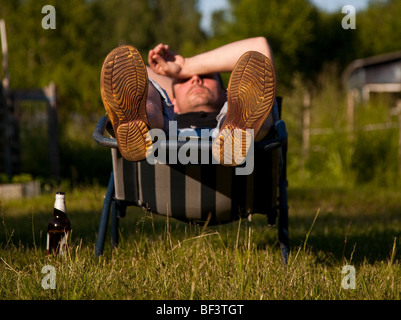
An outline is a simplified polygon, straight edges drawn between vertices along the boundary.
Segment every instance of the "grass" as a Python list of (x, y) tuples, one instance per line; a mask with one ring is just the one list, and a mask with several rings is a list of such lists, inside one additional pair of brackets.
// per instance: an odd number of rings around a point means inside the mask
[[(251, 222), (244, 220), (221, 226), (207, 227), (170, 220), (130, 207), (125, 218), (121, 222), (121, 240), (119, 248), (112, 252), (108, 244), (105, 249), (105, 254), (99, 259), (94, 258), (94, 248), (105, 188), (98, 187), (76, 188), (66, 193), (67, 208), (73, 229), (71, 246), (67, 258), (47, 257), (45, 253), (45, 237), (47, 222), (52, 212), (54, 194), (46, 194), (37, 198), (23, 201), (2, 201), (0, 215), (2, 225), (0, 229), (0, 299), (62, 299), (66, 300), (111, 299), (220, 299), (224, 300), (237, 299), (253, 300), (268, 299), (401, 299), (400, 243), (401, 223), (399, 193), (395, 190), (378, 189), (373, 187), (342, 188), (289, 188), (291, 251), (287, 267), (281, 264), (276, 228), (267, 227), (265, 217), (256, 214)], [(356, 289), (343, 289), (341, 285), (344, 276), (341, 272), (344, 265), (354, 265), (356, 274)], [(43, 290), (42, 279), (46, 276), (41, 271), (45, 265), (54, 265), (56, 273), (56, 289)]]
[[(0, 300), (51, 299), (76, 300), (152, 299), (221, 300), (241, 299), (248, 300), (284, 299), (295, 300), (353, 300), (358, 299), (399, 300), (401, 296), (401, 268), (400, 264), (401, 208), (399, 189), (398, 130), (366, 132), (361, 129), (375, 121), (382, 123), (388, 121), (388, 102), (356, 107), (355, 139), (352, 143), (343, 128), (347, 126), (345, 95), (335, 86), (337, 82), (323, 78), (321, 87), (311, 99), (312, 121), (311, 128), (333, 128), (333, 134), (312, 136), (310, 152), (307, 158), (302, 158), (301, 118), (304, 89), (298, 84), (294, 93), (285, 96), (285, 118), (290, 135), (288, 160), (290, 217), (289, 221), (291, 250), (287, 266), (282, 266), (276, 228), (268, 227), (264, 216), (254, 215), (252, 221), (244, 220), (221, 226), (207, 227), (170, 220), (130, 207), (120, 225), (121, 238), (119, 249), (112, 251), (108, 240), (103, 257), (94, 259), (94, 249), (105, 189), (90, 178), (111, 169), (109, 160), (100, 161), (98, 157), (102, 151), (102, 159), (110, 159), (109, 150), (95, 147), (88, 149), (85, 142), (68, 144), (62, 148), (68, 156), (62, 172), (70, 172), (69, 183), (65, 185), (67, 208), (73, 230), (69, 254), (64, 258), (47, 257), (45, 253), (46, 228), (54, 204), (54, 192), (29, 200), (0, 201)], [(47, 275), (41, 272), (45, 265), (54, 266), (56, 273), (56, 289), (44, 289), (41, 282)], [(346, 264), (355, 267), (355, 289), (343, 289), (342, 282), (348, 275), (341, 272)], [(91, 163), (101, 163), (106, 167), (101, 170), (95, 166), (88, 168)], [(80, 181), (96, 186), (79, 187)], [(79, 151), (75, 157), (73, 150)]]

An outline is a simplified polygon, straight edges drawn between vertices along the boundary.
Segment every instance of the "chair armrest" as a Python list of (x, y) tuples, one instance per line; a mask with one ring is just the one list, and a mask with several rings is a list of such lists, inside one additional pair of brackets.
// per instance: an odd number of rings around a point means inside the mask
[[(274, 149), (286, 144), (287, 140), (287, 132), (285, 122), (282, 120), (278, 120), (275, 124), (275, 128), (278, 136), (274, 139), (268, 140), (264, 140), (254, 143), (258, 148), (262, 148), (265, 150), (269, 150)], [(93, 139), (100, 145), (105, 147), (118, 149), (118, 145), (116, 139), (104, 137), (104, 132), (109, 121), (109, 120), (105, 115), (99, 118), (93, 134)], [(184, 143), (189, 147), (189, 144), (195, 144), (202, 149), (205, 148), (211, 150), (212, 146), (212, 142), (205, 141), (200, 143), (197, 139), (194, 141), (179, 141), (175, 140), (171, 141), (167, 140), (163, 141), (160, 141), (160, 147), (163, 149), (167, 149), (171, 147), (180, 149)]]
[(118, 149), (118, 145), (116, 140), (117, 139), (104, 137), (104, 132), (109, 121), (109, 120), (106, 116), (102, 116), (98, 121), (94, 131), (93, 133), (93, 137), (96, 142), (100, 145), (105, 147)]
[(287, 134), (286, 125), (284, 121), (282, 120), (278, 120), (275, 124), (275, 128), (277, 133), (277, 137), (275, 139), (267, 140), (263, 140), (255, 143), (258, 147), (262, 147), (265, 150), (269, 150), (277, 148), (282, 146), (286, 144), (287, 142), (288, 135)]

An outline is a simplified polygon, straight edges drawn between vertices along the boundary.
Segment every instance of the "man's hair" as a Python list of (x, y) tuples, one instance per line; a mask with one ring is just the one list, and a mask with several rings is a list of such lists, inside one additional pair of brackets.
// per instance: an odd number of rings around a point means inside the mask
[(222, 73), (216, 73), (218, 78), (218, 81), (222, 89), (224, 90), (227, 88), (225, 88), (221, 74)]

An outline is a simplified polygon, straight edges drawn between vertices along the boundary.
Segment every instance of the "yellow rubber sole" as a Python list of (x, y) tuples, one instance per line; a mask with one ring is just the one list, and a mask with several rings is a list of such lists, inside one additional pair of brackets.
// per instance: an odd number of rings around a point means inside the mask
[(149, 133), (148, 119), (146, 113), (146, 102), (148, 90), (148, 77), (146, 67), (140, 54), (137, 49), (131, 46), (120, 46), (111, 51), (107, 56), (104, 62), (101, 73), (100, 82), (101, 97), (105, 108), (111, 122), (121, 155), (127, 160), (132, 161), (139, 161), (145, 159), (147, 154), (151, 151), (152, 143)]
[(243, 54), (235, 66), (230, 78), (227, 97), (228, 107), (227, 114), (219, 133), (213, 143), (212, 151), (214, 158), (222, 164), (229, 166), (235, 166), (241, 164), (246, 156), (250, 146), (269, 114), (273, 106), (276, 92), (276, 79), (274, 67), (271, 61), (265, 56), (258, 52), (250, 51)]

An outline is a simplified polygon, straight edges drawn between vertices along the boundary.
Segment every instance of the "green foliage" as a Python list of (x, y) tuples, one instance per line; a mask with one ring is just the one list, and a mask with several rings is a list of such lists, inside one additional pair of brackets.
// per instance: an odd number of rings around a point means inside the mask
[(341, 11), (330, 13), (319, 11), (309, 0), (274, 0), (270, 1), (256, 0), (230, 0), (230, 10), (226, 12), (216, 12), (213, 18), (214, 36), (222, 42), (253, 36), (265, 36), (271, 45), (275, 56), (280, 83), (287, 87), (291, 85), (294, 73), (298, 72), (306, 79), (314, 81), (328, 62), (336, 63), (343, 70), (353, 60), (373, 55), (399, 50), (399, 45), (401, 22), (397, 14), (401, 9), (401, 2), (396, 0), (370, 1), (367, 9), (356, 11), (356, 29), (343, 30), (341, 22), (345, 15)]
[(33, 181), (33, 178), (31, 174), (26, 173), (24, 174), (20, 174), (12, 177), (12, 183), (24, 183)]
[[(197, 0), (156, 0), (152, 1), (132, 0), (74, 0), (68, 1), (42, 0), (11, 1), (7, 0), (0, 3), (1, 18), (5, 19), (8, 38), (10, 83), (12, 89), (44, 87), (52, 81), (58, 86), (58, 119), (62, 174), (64, 178), (73, 178), (74, 182), (91, 181), (105, 169), (103, 153), (93, 141), (92, 134), (96, 120), (105, 113), (100, 99), (99, 80), (101, 67), (106, 54), (115, 47), (122, 44), (132, 44), (140, 50), (146, 61), (148, 50), (161, 42), (169, 44), (173, 50), (190, 55), (196, 47), (202, 45), (206, 38), (199, 26), (201, 16), (196, 7)], [(21, 129), (22, 157), (22, 169), (37, 176), (49, 177), (49, 164), (46, 124), (39, 127), (36, 121), (29, 121), (30, 116), (34, 120), (35, 116), (31, 111), (38, 107), (41, 113), (44, 106), (26, 103), (23, 109), (24, 125)], [(56, 29), (43, 29), (41, 23), (44, 16), (41, 12), (43, 5), (54, 5), (56, 12)], [(96, 160), (96, 150), (100, 156)]]
[[(89, 188), (78, 188), (66, 191), (67, 212), (73, 228), (69, 253), (64, 259), (47, 257), (45, 252), (47, 223), (52, 212), (54, 193), (23, 201), (3, 201), (0, 210), (0, 299), (99, 300), (117, 299), (186, 300), (273, 300), (400, 299), (401, 292), (400, 243), (399, 235), (401, 231), (399, 194), (395, 189), (340, 188), (330, 189), (322, 187), (306, 188), (290, 188), (291, 210), (290, 228), (291, 250), (287, 267), (281, 265), (276, 228), (267, 228), (265, 216), (254, 215), (251, 222), (244, 220), (221, 226), (207, 227), (184, 223), (147, 213), (129, 206), (125, 219), (120, 220), (121, 241), (118, 249), (111, 253), (110, 244), (107, 238), (104, 255), (98, 259), (93, 258), (99, 217), (103, 201), (104, 189), (97, 186)], [(356, 290), (348, 290), (341, 288), (342, 269), (346, 265), (353, 265), (356, 271)], [(56, 289), (44, 290), (41, 285), (44, 276), (41, 272), (44, 265), (53, 265), (56, 271)]]
[(381, 186), (396, 186), (400, 176), (400, 161), (398, 151), (400, 147), (398, 139), (399, 129), (389, 127), (375, 130), (371, 130), (372, 126), (393, 123), (395, 124), (389, 114), (388, 106), (391, 100), (382, 95), (377, 97), (373, 97), (369, 103), (358, 107), (357, 112), (355, 139), (351, 165), (352, 169), (355, 173), (357, 183), (375, 183)]
[(307, 67), (304, 60), (313, 53), (312, 47), (316, 40), (316, 24), (318, 12), (307, 0), (291, 0), (283, 1), (275, 0), (271, 1), (257, 0), (251, 0), (235, 1), (230, 1), (231, 5), (231, 15), (219, 23), (215, 19), (221, 19), (225, 16), (215, 16), (214, 20), (216, 36), (223, 41), (231, 41), (254, 36), (263, 36), (267, 38), (274, 52), (280, 81), (289, 82), (294, 71), (307, 72)]
[[(293, 185), (302, 186), (324, 185), (329, 186), (349, 186), (365, 184), (376, 184), (380, 186), (391, 186), (395, 188), (399, 186), (400, 173), (399, 142), (399, 131), (397, 118), (391, 115), (391, 108), (395, 105), (397, 97), (389, 94), (372, 95), (371, 100), (367, 103), (356, 103), (354, 111), (353, 131), (349, 131), (350, 125), (347, 115), (347, 96), (342, 89), (338, 69), (333, 65), (327, 65), (318, 77), (316, 82), (307, 86), (299, 75), (294, 78), (292, 89), (285, 90), (283, 102), (283, 115), (289, 134), (288, 165), (290, 180)], [(306, 152), (303, 135), (304, 125), (304, 100), (306, 94), (310, 94), (310, 113), (309, 144)]]
[(385, 131), (378, 134), (375, 132), (359, 132), (358, 134), (352, 161), (352, 167), (356, 174), (357, 183), (375, 182), (379, 185), (394, 185), (399, 178), (398, 171), (398, 161), (393, 160), (398, 158), (397, 156), (397, 145), (394, 141), (394, 136), (391, 131)]
[[(392, 102), (381, 99), (356, 107), (354, 138), (347, 132), (346, 97), (339, 82), (341, 71), (354, 59), (399, 49), (401, 2), (396, 0), (370, 2), (368, 10), (357, 12), (357, 30), (342, 30), (341, 23), (344, 14), (320, 12), (307, 0), (264, 1), (260, 0), (231, 0), (229, 11), (214, 14), (214, 36), (208, 40), (198, 27), (200, 17), (195, 0), (67, 0), (1, 0), (0, 5), (1, 18), (5, 18), (9, 45), (9, 67), (12, 88), (37, 88), (54, 81), (59, 89), (59, 138), (63, 190), (67, 191), (67, 210), (74, 229), (71, 251), (66, 260), (48, 259), (44, 252), (46, 226), (54, 201), (53, 188), (47, 184), (47, 190), (53, 192), (33, 199), (2, 201), (0, 208), (0, 298), (5, 299), (400, 299), (400, 256), (396, 249), (400, 245), (399, 192), (394, 186), (399, 186), (398, 129), (375, 131), (365, 130), (370, 124), (390, 122), (388, 110)], [(93, 259), (93, 249), (105, 190), (96, 183), (105, 186), (111, 169), (110, 151), (94, 144), (91, 134), (97, 118), (104, 113), (99, 94), (99, 76), (104, 57), (116, 45), (128, 43), (137, 46), (146, 60), (147, 50), (160, 42), (170, 44), (171, 48), (187, 56), (241, 38), (262, 35), (268, 39), (274, 51), (279, 72), (280, 93), (284, 98), (283, 114), (289, 133), (288, 175), (289, 181), (291, 252), (287, 268), (281, 268), (279, 249), (275, 247), (277, 230), (267, 231), (264, 218), (256, 216), (253, 224), (246, 222), (204, 229), (196, 225), (185, 225), (130, 210), (122, 223), (120, 248), (111, 255), (107, 246), (105, 256), (98, 260)], [(33, 121), (21, 131), (24, 140), (26, 173), (13, 179), (25, 181), (47, 174), (45, 132)], [(305, 91), (311, 94), (311, 129), (328, 129), (326, 133), (312, 135), (309, 155), (302, 154), (302, 116)], [(341, 290), (341, 267), (353, 263), (357, 268), (357, 290)], [(43, 290), (40, 285), (43, 275), (39, 272), (44, 264), (53, 264), (57, 271), (57, 290)], [(55, 5), (57, 15), (57, 29), (43, 30), (41, 8), (47, 4)], [(82, 182), (95, 185), (89, 190), (80, 188)], [(10, 178), (0, 173), (0, 182), (9, 182)], [(26, 108), (40, 109), (36, 104)]]
[[(9, 41), (9, 62), (12, 88), (34, 88), (46, 85), (53, 80), (59, 88), (60, 108), (61, 115), (73, 111), (89, 117), (92, 113), (98, 113), (102, 108), (99, 97), (99, 78), (101, 66), (104, 58), (110, 50), (121, 44), (131, 44), (136, 46), (146, 58), (148, 50), (162, 41), (171, 45), (173, 49), (178, 51), (190, 47), (188, 43), (198, 44), (206, 39), (199, 27), (200, 15), (196, 10), (196, 0), (186, 1), (140, 1), (117, 0), (107, 1), (102, 0), (92, 1), (78, 0), (64, 1), (41, 1), (29, 0), (25, 1), (7, 1), (0, 4), (1, 11), (4, 15)], [(43, 29), (41, 23), (43, 16), (41, 10), (44, 5), (53, 5), (56, 10), (56, 29)], [(178, 15), (182, 19), (175, 19)]]
[(358, 41), (358, 45), (355, 46), (356, 54), (362, 57), (381, 54), (400, 50), (399, 42), (401, 38), (401, 24), (400, 19), (396, 18), (401, 14), (401, 2), (397, 0), (390, 0), (384, 1), (380, 0), (370, 1), (368, 9), (362, 14), (357, 16)]
[[(357, 132), (352, 145), (346, 132), (346, 100), (339, 81), (343, 69), (354, 59), (396, 50), (400, 39), (401, 21), (396, 13), (401, 11), (401, 1), (371, 1), (367, 9), (356, 13), (356, 30), (345, 30), (341, 28), (342, 12), (329, 13), (320, 11), (308, 0), (229, 0), (229, 10), (214, 13), (213, 32), (209, 39), (200, 29), (199, 24), (201, 16), (197, 8), (198, 0), (72, 0), (66, 1), (46, 0), (5, 0), (0, 2), (1, 18), (5, 18), (9, 48), (9, 70), (12, 88), (36, 88), (45, 86), (52, 80), (58, 87), (59, 138), (63, 178), (73, 179), (73, 185), (83, 181), (94, 181), (99, 172), (108, 171), (109, 161), (107, 151), (94, 144), (91, 134), (98, 117), (104, 114), (99, 91), (99, 76), (104, 57), (115, 46), (128, 43), (136, 46), (146, 60), (148, 50), (160, 42), (168, 43), (172, 49), (187, 56), (247, 37), (266, 36), (273, 50), (278, 68), (279, 94), (284, 97), (285, 117), (290, 133), (289, 167), (291, 172), (302, 177), (301, 182), (325, 176), (329, 181), (367, 181), (368, 158), (375, 159), (374, 155), (381, 154), (381, 161), (377, 160), (378, 171), (374, 175), (392, 177), (382, 171), (399, 173), (395, 166), (396, 131), (388, 131), (379, 137), (369, 133)], [(34, 122), (21, 129), (21, 141), (23, 145), (23, 164), (21, 170), (36, 176), (49, 176), (45, 129), (37, 127)], [(312, 135), (310, 156), (304, 160), (302, 153), (302, 106), (305, 91), (311, 93), (312, 129), (327, 128), (335, 132), (335, 139), (330, 135)], [(43, 5), (53, 5), (56, 10), (56, 29), (44, 30), (41, 25)], [(368, 118), (361, 126), (371, 123)], [(386, 178), (387, 183), (396, 179)], [(32, 104), (31, 109), (39, 108)], [(373, 147), (379, 148), (376, 153)]]
[(4, 173), (0, 173), (0, 183), (5, 183), (3, 184), (12, 183), (24, 183), (33, 181), (33, 177), (32, 174), (28, 173), (23, 173), (16, 175), (14, 175), (10, 180), (10, 177)]

